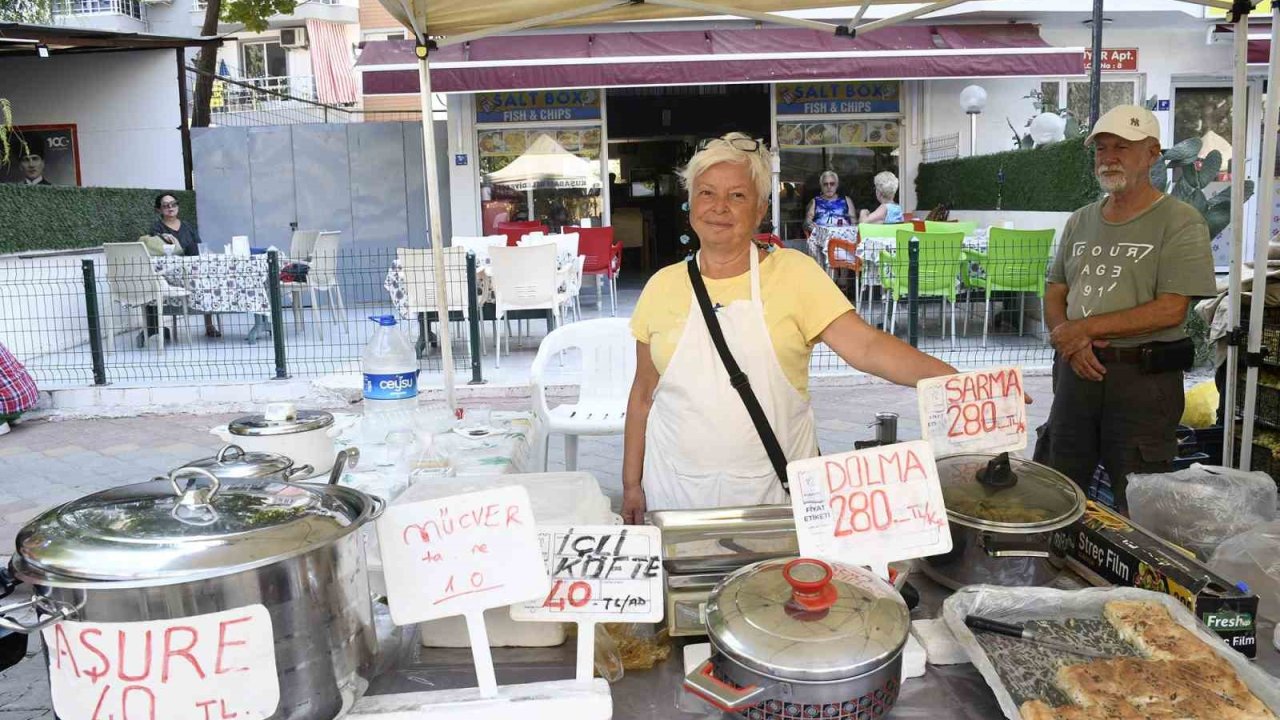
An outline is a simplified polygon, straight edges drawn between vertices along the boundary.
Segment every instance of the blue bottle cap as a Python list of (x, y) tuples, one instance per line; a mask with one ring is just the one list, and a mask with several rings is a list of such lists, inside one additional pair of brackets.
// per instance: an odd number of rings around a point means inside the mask
[(381, 326), (395, 326), (397, 322), (395, 315), (389, 315), (368, 316), (370, 320), (375, 322)]
[(1236, 582), (1236, 588), (1243, 593), (1248, 594), (1250, 593), (1249, 587), (1246, 582), (1242, 581)]

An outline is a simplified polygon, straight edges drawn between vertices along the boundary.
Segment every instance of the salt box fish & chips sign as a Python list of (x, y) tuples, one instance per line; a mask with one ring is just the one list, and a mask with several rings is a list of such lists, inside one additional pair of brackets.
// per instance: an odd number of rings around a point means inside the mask
[(177, 619), (118, 623), (60, 622), (42, 631), (48, 654), (53, 709), (60, 718), (80, 720), (259, 720), (275, 714), (280, 697), (271, 618), (264, 605), (251, 605), (231, 610)]
[(651, 526), (547, 526), (539, 528), (539, 546), (551, 578), (551, 587), (543, 598), (512, 606), (511, 615), (514, 620), (563, 621), (573, 619), (590, 619), (603, 622), (659, 622), (664, 613), (661, 543), (661, 529)]
[(517, 91), (476, 94), (476, 121), (480, 123), (503, 123), (590, 120), (601, 119), (600, 94), (596, 89), (565, 89), (555, 90)]
[(1028, 440), (1026, 407), (1022, 371), (1016, 367), (1001, 367), (926, 379), (916, 385), (923, 437), (930, 442), (935, 453), (944, 454), (967, 452), (1001, 452), (1026, 448)]
[(893, 561), (945, 553), (953, 547), (934, 456), (929, 444), (920, 440), (791, 462), (787, 467), (800, 552), (805, 556), (863, 565), (884, 565)]
[(776, 87), (777, 115), (865, 114), (870, 113), (900, 113), (900, 84), (896, 81), (869, 82), (847, 81), (829, 81), (813, 83), (778, 83)]

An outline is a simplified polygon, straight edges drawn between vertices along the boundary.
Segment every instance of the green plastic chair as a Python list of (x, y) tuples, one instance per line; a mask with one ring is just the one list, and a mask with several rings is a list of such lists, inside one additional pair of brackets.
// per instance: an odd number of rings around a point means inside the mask
[[(899, 230), (914, 230), (913, 224), (908, 222), (894, 224), (858, 223), (859, 243), (864, 262), (872, 262), (876, 254), (871, 250), (866, 242), (867, 238), (882, 238), (895, 239)], [(865, 286), (867, 293), (867, 307), (871, 308), (873, 301), (873, 284), (869, 281), (865, 281), (860, 276), (854, 305), (860, 314), (862, 310), (862, 290)], [(869, 271), (874, 273), (875, 268), (864, 267), (864, 274)]]
[[(983, 337), (982, 346), (986, 346), (991, 314), (991, 292), (1019, 292), (1019, 335), (1023, 335), (1026, 293), (1034, 293), (1040, 298), (1042, 334), (1046, 332), (1044, 305), (1046, 275), (1055, 233), (1054, 229), (1036, 230), (1017, 230), (992, 227), (989, 235), (987, 253), (967, 249), (964, 253), (967, 262), (975, 263), (981, 271), (981, 276), (966, 272), (965, 284), (967, 288), (985, 291)], [(969, 296), (964, 331), (967, 336), (968, 321), (972, 306), (972, 292)]]
[[(959, 285), (959, 276), (964, 256), (964, 234), (960, 232), (936, 233), (899, 230), (896, 236), (896, 252), (880, 251), (879, 268), (884, 294), (886, 316), (890, 318), (888, 331), (893, 335), (896, 323), (896, 309), (899, 298), (907, 297), (909, 290), (909, 247), (912, 237), (919, 238), (918, 285), (917, 297), (938, 297), (942, 299), (942, 312), (946, 312), (946, 301), (951, 301), (951, 330), (952, 344), (956, 342), (955, 324), (956, 302)], [(946, 326), (944, 321), (942, 336), (946, 337)], [(890, 295), (892, 299), (892, 309), (890, 309)]]
[(977, 223), (973, 221), (954, 221), (950, 222), (925, 220), (925, 232), (961, 232), (967, 236), (972, 235), (976, 229)]

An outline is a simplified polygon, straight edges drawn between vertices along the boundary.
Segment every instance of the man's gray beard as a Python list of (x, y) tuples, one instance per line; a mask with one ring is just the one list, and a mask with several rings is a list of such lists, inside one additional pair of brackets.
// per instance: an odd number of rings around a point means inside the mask
[(1098, 175), (1097, 179), (1102, 190), (1107, 193), (1112, 194), (1124, 191), (1127, 187), (1127, 177), (1122, 176), (1114, 180), (1109, 178), (1108, 176)]

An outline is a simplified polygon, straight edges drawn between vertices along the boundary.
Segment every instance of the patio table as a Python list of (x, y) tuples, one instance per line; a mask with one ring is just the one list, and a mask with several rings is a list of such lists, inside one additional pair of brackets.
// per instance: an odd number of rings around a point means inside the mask
[[(412, 315), (409, 309), (409, 301), (406, 289), (407, 282), (402, 263), (398, 258), (393, 260), (384, 280), (384, 288), (389, 294), (397, 315), (402, 319), (411, 319)], [(476, 282), (478, 305), (482, 306), (494, 302), (491, 272), (488, 253), (476, 255), (477, 263)], [(566, 273), (572, 268), (573, 258), (562, 254), (557, 260), (557, 270), (562, 278), (567, 279)], [(562, 293), (565, 289), (562, 283), (559, 289)]]
[(157, 256), (152, 258), (154, 268), (169, 284), (188, 290), (187, 305), (192, 312), (206, 313), (244, 312), (267, 315), (270, 311), (270, 302), (267, 287), (268, 259), (266, 255), (243, 256), (211, 253), (197, 256)]

